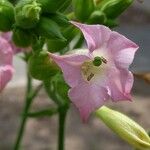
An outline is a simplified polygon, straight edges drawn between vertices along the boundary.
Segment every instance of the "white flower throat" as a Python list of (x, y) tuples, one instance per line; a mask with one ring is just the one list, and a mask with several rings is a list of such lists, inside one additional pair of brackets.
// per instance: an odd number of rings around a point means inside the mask
[(83, 77), (85, 81), (89, 81), (87, 82), (91, 81), (104, 74), (104, 70), (106, 63), (107, 65), (107, 60), (103, 57), (96, 56), (95, 58), (94, 56), (94, 59), (90, 61), (86, 61), (82, 64), (81, 71)]

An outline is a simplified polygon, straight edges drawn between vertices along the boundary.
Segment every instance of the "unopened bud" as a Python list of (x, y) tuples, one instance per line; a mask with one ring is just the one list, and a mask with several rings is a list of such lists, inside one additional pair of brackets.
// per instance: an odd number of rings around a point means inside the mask
[(20, 1), (16, 6), (15, 11), (15, 16), (16, 24), (21, 27), (25, 29), (30, 28), (36, 27), (35, 26), (38, 22), (40, 19), (40, 13), (41, 11), (40, 4), (35, 1), (37, 0), (24, 0)]
[(96, 115), (115, 133), (121, 137), (123, 139), (133, 146), (133, 147), (138, 149), (139, 150), (150, 150), (150, 138), (144, 129), (134, 121), (125, 115), (121, 113), (108, 108), (104, 106), (102, 107), (96, 111)]
[(33, 78), (40, 80), (45, 80), (49, 79), (57, 73), (59, 69), (58, 68), (56, 64), (51, 60), (49, 55), (48, 52), (41, 51), (40, 53), (36, 53), (32, 55), (34, 56), (31, 56), (29, 60), (28, 65), (29, 72)]
[(5, 31), (3, 32), (10, 31), (12, 28), (12, 26), (14, 22), (14, 8), (13, 6), (9, 1), (5, 0), (0, 0), (0, 31)]

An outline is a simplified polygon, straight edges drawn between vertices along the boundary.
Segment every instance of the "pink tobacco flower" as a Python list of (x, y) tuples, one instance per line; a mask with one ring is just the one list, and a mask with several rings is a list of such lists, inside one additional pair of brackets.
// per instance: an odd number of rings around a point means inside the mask
[(12, 62), (13, 56), (13, 52), (11, 47), (9, 43), (4, 38), (0, 37), (0, 93), (2, 90), (11, 79), (12, 77), (13, 71)]
[(20, 48), (16, 47), (14, 43), (13, 44), (11, 37), (12, 39), (12, 32), (3, 32), (2, 34), (1, 32), (1, 37), (2, 37), (8, 41), (8, 42), (11, 46), (14, 54), (16, 54), (24, 50), (22, 49), (24, 48)]
[(131, 101), (131, 97), (130, 93), (133, 83), (133, 77), (132, 73), (128, 69), (129, 65), (131, 64), (134, 58), (134, 55), (138, 47), (137, 45), (122, 35), (116, 32), (112, 31), (108, 28), (104, 26), (100, 25), (88, 25), (82, 24), (75, 22), (71, 22), (81, 30), (84, 36), (88, 46), (88, 49), (84, 50), (78, 50), (71, 54), (61, 56), (53, 54), (50, 54), (50, 56), (58, 65), (62, 70), (65, 80), (71, 88), (69, 92), (69, 96), (71, 100), (76, 106), (79, 110), (82, 118), (85, 122), (87, 120), (91, 112), (100, 107), (107, 101), (110, 99), (114, 102), (127, 100)]

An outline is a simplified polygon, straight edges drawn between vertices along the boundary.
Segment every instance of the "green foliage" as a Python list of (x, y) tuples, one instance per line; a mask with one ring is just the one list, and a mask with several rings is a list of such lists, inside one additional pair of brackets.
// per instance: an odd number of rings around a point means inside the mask
[(94, 10), (94, 1), (92, 0), (73, 0), (73, 7), (76, 18), (80, 21), (84, 22), (88, 19), (90, 15)]
[(56, 22), (51, 19), (47, 17), (41, 17), (40, 21), (37, 26), (36, 29), (36, 30), (39, 35), (49, 39), (54, 39), (65, 40), (65, 39), (62, 34), (60, 28)]
[(98, 4), (97, 9), (103, 12), (108, 17), (106, 18), (113, 19), (114, 19), (118, 17), (123, 12), (132, 4), (134, 0), (104, 0)]
[(25, 48), (30, 46), (32, 42), (32, 32), (29, 30), (24, 30), (20, 28), (15, 28), (13, 31), (12, 39), (16, 46)]
[(93, 12), (90, 16), (88, 20), (89, 23), (94, 24), (98, 24), (96, 23), (103, 24), (105, 23), (107, 19), (104, 13), (101, 11), (96, 10), (96, 11)]
[(68, 93), (69, 87), (66, 83), (63, 78), (63, 75), (61, 73), (57, 73), (56, 75), (51, 78), (51, 80), (48, 80), (44, 82), (46, 91), (52, 100), (57, 104), (58, 104), (59, 107), (68, 107), (70, 101), (69, 100)]
[(58, 24), (60, 25), (58, 26), (65, 27), (66, 28), (70, 23), (69, 24), (69, 20), (63, 13), (55, 12), (57, 13), (49, 14), (48, 17), (50, 18)]
[(12, 28), (12, 26), (14, 22), (14, 8), (13, 6), (9, 1), (5, 0), (0, 0), (0, 31), (5, 31), (3, 32), (10, 31)]
[(62, 11), (66, 9), (70, 3), (71, 0), (56, 0), (58, 1), (54, 0), (37, 0), (37, 2), (41, 4), (42, 12), (45, 13), (53, 13), (59, 10), (60, 9)]

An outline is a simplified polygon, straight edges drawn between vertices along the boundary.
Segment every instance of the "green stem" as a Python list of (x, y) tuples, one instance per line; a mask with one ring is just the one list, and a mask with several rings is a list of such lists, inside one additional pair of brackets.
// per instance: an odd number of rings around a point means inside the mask
[(65, 140), (64, 136), (65, 138), (65, 122), (67, 113), (67, 109), (65, 108), (60, 108), (59, 115), (59, 126), (58, 133), (59, 131), (58, 138), (58, 150), (64, 150), (65, 148), (65, 144), (64, 146)]
[[(32, 100), (33, 96), (32, 98), (30, 95), (32, 92), (32, 80), (30, 76), (29, 75), (28, 73), (27, 76), (27, 86), (25, 100), (25, 105), (23, 110), (23, 114), (27, 114), (29, 110)], [(19, 129), (17, 138), (14, 146), (14, 150), (19, 150), (20, 146), (23, 136), (24, 130), (25, 130), (25, 126), (27, 121), (27, 117), (26, 115), (22, 115), (22, 117), (21, 124)]]

